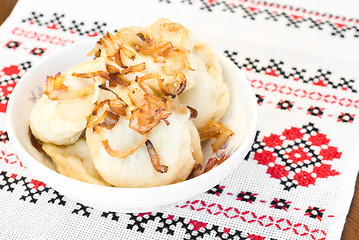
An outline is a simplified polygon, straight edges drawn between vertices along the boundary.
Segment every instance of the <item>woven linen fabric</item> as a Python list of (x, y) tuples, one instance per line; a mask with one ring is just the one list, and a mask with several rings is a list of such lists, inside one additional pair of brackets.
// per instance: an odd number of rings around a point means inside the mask
[[(0, 239), (250, 239), (306, 240), (339, 239), (349, 210), (359, 165), (359, 129), (358, 125), (359, 89), (358, 57), (359, 53), (359, 29), (358, 2), (351, 1), (300, 1), (194, 0), (70, 1), (20, 0), (9, 18), (0, 28), (0, 235)], [(161, 17), (165, 17), (180, 23), (196, 33), (197, 38), (211, 43), (216, 50), (227, 57), (245, 73), (257, 97), (259, 116), (257, 134), (251, 149), (238, 168), (229, 177), (201, 195), (160, 211), (134, 214), (100, 211), (73, 201), (35, 177), (21, 162), (8, 139), (6, 123), (6, 105), (13, 89), (25, 72), (45, 56), (72, 43), (88, 37), (99, 37), (108, 31), (112, 33), (123, 27), (132, 26), (146, 27)]]

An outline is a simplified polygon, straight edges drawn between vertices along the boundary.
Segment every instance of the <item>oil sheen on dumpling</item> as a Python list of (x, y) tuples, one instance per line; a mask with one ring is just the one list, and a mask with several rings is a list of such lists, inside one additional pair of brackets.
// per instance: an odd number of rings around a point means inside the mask
[(195, 86), (187, 91), (183, 92), (180, 96), (180, 101), (184, 104), (195, 108), (198, 112), (198, 116), (193, 121), (198, 130), (202, 128), (211, 120), (215, 120), (217, 121), (224, 115), (228, 108), (230, 99), (228, 88), (224, 82), (220, 65), (215, 53), (207, 43), (198, 41), (194, 47), (193, 54), (195, 59), (197, 75)]
[[(77, 141), (87, 124), (87, 118), (94, 107), (95, 98), (94, 93), (80, 97), (57, 100), (52, 100), (45, 94), (37, 101), (30, 114), (30, 127), (33, 134), (36, 138), (43, 142), (61, 145), (71, 144)], [(98, 57), (97, 59), (84, 62), (70, 69), (63, 74), (65, 79), (63, 84), (67, 86), (70, 94), (76, 92), (81, 93), (82, 89), (92, 88), (95, 93), (95, 85), (94, 80), (81, 78), (72, 76), (72, 72), (80, 73), (97, 71), (106, 69), (104, 60)]]
[(129, 121), (121, 117), (115, 127), (109, 131), (104, 128), (100, 134), (94, 133), (91, 128), (87, 128), (86, 137), (87, 141), (95, 167), (104, 180), (117, 187), (151, 187), (171, 184), (180, 181), (186, 180), (191, 172), (195, 163), (201, 163), (202, 159), (202, 155), (198, 133), (191, 120), (189, 120), (189, 114), (181, 114), (173, 112), (167, 119), (170, 124), (167, 126), (163, 121), (151, 130), (149, 138), (160, 159), (160, 164), (168, 166), (168, 171), (165, 173), (159, 173), (153, 168), (145, 143), (132, 154), (124, 158), (111, 157), (106, 151), (101, 141), (107, 138), (112, 149), (119, 151), (124, 151), (133, 147), (145, 137), (128, 127)]
[(63, 175), (77, 180), (98, 185), (109, 186), (111, 184), (106, 183), (98, 173), (93, 164), (87, 144), (85, 138), (81, 138), (75, 143), (70, 145), (62, 146), (46, 143), (42, 145), (43, 150), (51, 157), (58, 172)]

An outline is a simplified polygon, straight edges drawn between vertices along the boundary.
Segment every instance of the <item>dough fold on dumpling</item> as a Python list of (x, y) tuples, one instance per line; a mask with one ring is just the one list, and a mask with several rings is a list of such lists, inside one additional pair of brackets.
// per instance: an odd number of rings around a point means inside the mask
[[(87, 117), (93, 108), (93, 104), (88, 104), (87, 100), (79, 101), (78, 99), (74, 100), (61, 100), (61, 101), (49, 99), (46, 95), (43, 95), (37, 102), (33, 108), (30, 117), (30, 125), (33, 135), (42, 142), (51, 143), (59, 145), (64, 145), (71, 144), (77, 141), (81, 134), (87, 123)], [(68, 118), (60, 109), (64, 108), (69, 113), (75, 112), (77, 113)]]
[(198, 116), (193, 121), (198, 130), (202, 128), (211, 120), (218, 121), (226, 112), (229, 106), (230, 96), (227, 86), (223, 81), (222, 71), (219, 62), (215, 53), (210, 46), (210, 45), (204, 42), (197, 41), (193, 51), (193, 58), (195, 59), (197, 75), (194, 87), (182, 93), (179, 97), (182, 103), (196, 109), (198, 112)]
[(98, 185), (109, 186), (111, 185), (105, 182), (102, 178), (98, 173), (93, 164), (89, 150), (85, 138), (81, 138), (75, 143), (70, 145), (64, 146), (60, 146), (52, 144), (46, 143), (42, 146), (43, 150), (51, 157), (58, 172), (63, 175), (77, 180)]

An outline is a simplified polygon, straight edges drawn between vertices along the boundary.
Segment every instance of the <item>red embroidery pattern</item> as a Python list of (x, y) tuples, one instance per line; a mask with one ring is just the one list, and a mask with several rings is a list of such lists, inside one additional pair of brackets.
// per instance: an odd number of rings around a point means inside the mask
[(271, 177), (280, 180), (280, 184), (284, 185), (284, 190), (290, 190), (298, 186), (307, 187), (310, 185), (315, 185), (316, 179), (339, 175), (339, 172), (331, 169), (330, 162), (341, 157), (341, 152), (338, 151), (337, 148), (329, 145), (330, 141), (325, 134), (320, 133), (318, 129), (311, 122), (301, 128), (293, 127), (284, 130), (281, 135), (273, 134), (263, 138), (262, 142), (255, 142), (258, 146), (253, 158), (260, 164), (268, 167), (267, 172)]
[(265, 83), (261, 80), (253, 79), (249, 79), (251, 86), (255, 89), (259, 89), (270, 92), (275, 93), (279, 93), (281, 94), (298, 98), (307, 99), (318, 102), (322, 102), (328, 104), (336, 104), (342, 107), (353, 107), (357, 109), (359, 108), (359, 99), (353, 99), (349, 97), (338, 97), (334, 94), (324, 94), (319, 91), (307, 91), (306, 89), (298, 88), (294, 88), (287, 85), (283, 85), (272, 82)]
[(337, 114), (333, 115), (334, 114), (328, 113), (324, 114), (326, 108), (317, 106), (310, 105), (309, 107), (297, 106), (297, 102), (287, 100), (283, 100), (281, 99), (276, 103), (272, 101), (263, 101), (265, 100), (265, 96), (257, 94), (256, 93), (257, 103), (259, 106), (263, 106), (264, 103), (271, 105), (272, 104), (276, 104), (275, 108), (278, 109), (283, 110), (290, 111), (293, 109), (301, 111), (303, 111), (308, 115), (314, 116), (320, 118), (323, 116), (336, 119), (336, 122), (349, 123), (353, 123), (355, 119), (356, 115), (351, 113), (345, 112), (341, 112)]
[(5, 67), (0, 71), (5, 75), (10, 76), (17, 75), (19, 74), (21, 70), (20, 71), (19, 66), (15, 65), (11, 65), (6, 67)]
[(46, 184), (38, 180), (32, 179), (30, 183), (33, 185), (32, 188), (37, 190), (38, 189), (41, 187), (46, 187)]
[(74, 42), (73, 40), (67, 39), (63, 39), (62, 37), (50, 35), (45, 33), (39, 33), (35, 31), (23, 29), (24, 28), (15, 27), (12, 31), (11, 33), (15, 36), (18, 37), (23, 37), (29, 39), (35, 40), (42, 43), (48, 43), (54, 45), (58, 45), (65, 46)]
[[(145, 232), (147, 226), (152, 225), (150, 229), (156, 229), (156, 234), (165, 234), (163, 238), (180, 239), (203, 239), (212, 238), (224, 240), (227, 239), (234, 239), (243, 240), (250, 239), (275, 240), (277, 239), (262, 236), (246, 232), (236, 228), (230, 228), (226, 226), (221, 226), (214, 224), (209, 224), (206, 222), (195, 220), (197, 219), (179, 217), (174, 215), (169, 215), (158, 212), (152, 212), (144, 214), (126, 214), (131, 216), (127, 225), (127, 229), (141, 233)], [(114, 221), (120, 221), (116, 212), (103, 212), (102, 217), (109, 218)], [(185, 234), (178, 237), (177, 233)], [(88, 212), (86, 213), (90, 214), (92, 213)]]
[(6, 152), (2, 150), (1, 152), (0, 150), (0, 161), (3, 161), (8, 164), (16, 164), (20, 167), (24, 167), (24, 166), (20, 160), (19, 160), (18, 156), (13, 153), (6, 153)]
[[(215, 195), (219, 197), (224, 193), (230, 196), (236, 196), (235, 200), (238, 201), (246, 202), (250, 204), (258, 203), (267, 205), (269, 208), (272, 208), (280, 210), (286, 211), (290, 208), (295, 210), (298, 211), (303, 211), (303, 210), (297, 207), (291, 207), (292, 202), (281, 198), (275, 198), (271, 201), (267, 201), (260, 198), (259, 194), (251, 192), (252, 191), (240, 191), (238, 194), (230, 192), (225, 192), (226, 186), (220, 185), (216, 185), (211, 189), (206, 192), (208, 194)], [(315, 218), (321, 221), (325, 209), (320, 209), (317, 214), (315, 211), (319, 209), (318, 207), (313, 208), (309, 207), (310, 210), (307, 209), (304, 214), (304, 216), (309, 216), (313, 218)], [(334, 215), (329, 215), (326, 217), (334, 217)], [(267, 202), (270, 202), (269, 206)], [(215, 204), (211, 205), (215, 206)]]
[(292, 231), (295, 235), (304, 237), (307, 236), (311, 237), (313, 239), (325, 239), (326, 233), (324, 230), (316, 229), (310, 229), (306, 224), (300, 223), (294, 223), (288, 219), (283, 218), (277, 219), (274, 217), (269, 215), (265, 215), (259, 216), (255, 212), (249, 211), (241, 211), (237, 208), (233, 207), (225, 207), (217, 203), (213, 203), (209, 204), (202, 200), (196, 200), (192, 201), (188, 201), (183, 205), (179, 205), (175, 207), (182, 208), (188, 208), (194, 211), (204, 211), (210, 214), (215, 216), (222, 215), (230, 219), (234, 219), (251, 224), (258, 224), (259, 226), (267, 228), (268, 227), (276, 229), (282, 231)]
[[(278, 218), (268, 215), (260, 215), (252, 211), (242, 211), (235, 207), (226, 207), (217, 203), (208, 203), (202, 200), (196, 200), (194, 201), (188, 201), (183, 205), (176, 207), (181, 208), (187, 208), (193, 211), (202, 211), (215, 216), (223, 216), (234, 221), (240, 221), (249, 224), (255, 224), (261, 227), (268, 228), (272, 228), (281, 231), (288, 231), (298, 236), (305, 237), (309, 237), (312, 239), (325, 239), (326, 231), (317, 228), (313, 229), (304, 223), (297, 223), (285, 218)], [(146, 226), (152, 222), (151, 228), (155, 227), (163, 234), (174, 235), (175, 231), (171, 228), (179, 223), (181, 228), (185, 228), (188, 234), (194, 237), (209, 235), (213, 232), (222, 239), (229, 239), (225, 236), (242, 236), (238, 239), (246, 239), (250, 236), (257, 236), (250, 233), (244, 233), (237, 229), (225, 228), (215, 225), (209, 225), (205, 222), (199, 221), (195, 219), (187, 219), (173, 215), (163, 216), (163, 213), (157, 212), (158, 213), (145, 212), (147, 213), (131, 214), (131, 219), (134, 223), (129, 222), (126, 229), (144, 232)], [(25, 193), (21, 195), (20, 200), (28, 201), (31, 203), (36, 204), (40, 196), (44, 198), (49, 197), (48, 203), (57, 204), (60, 206), (66, 206), (67, 200), (60, 194), (52, 189), (47, 187), (46, 184), (38, 180), (24, 177), (14, 173), (2, 171), (0, 174), (0, 190), (13, 192), (14, 187), (21, 188)], [(83, 216), (88, 218), (95, 212), (91, 207), (76, 203), (76, 207), (71, 213)], [(322, 217), (325, 210), (314, 207), (309, 207), (306, 213), (310, 210), (311, 212), (306, 215), (312, 218)], [(284, 200), (275, 198), (270, 205), (278, 209), (288, 206), (291, 202)], [(100, 212), (101, 217), (111, 217), (111, 220), (118, 221), (121, 219), (127, 221), (129, 219), (123, 219), (123, 215), (119, 215), (113, 212)], [(253, 196), (258, 196), (255, 194), (240, 192), (244, 195)], [(163, 225), (154, 220), (158, 217)], [(223, 190), (224, 186), (220, 186), (219, 190)], [(327, 217), (335, 217), (331, 215)]]
[(207, 224), (208, 223), (200, 222), (196, 220), (191, 219), (189, 223), (191, 225), (193, 225), (193, 229), (191, 230), (195, 231), (199, 231), (201, 227), (202, 228), (206, 228)]
[(247, 237), (248, 239), (253, 240), (265, 240), (265, 237), (263, 237), (259, 235), (249, 234)]
[(0, 112), (5, 112), (10, 95), (14, 88), (16, 84), (24, 73), (25, 73), (27, 69), (31, 67), (31, 62), (27, 61), (29, 62), (25, 62), (18, 64), (20, 65), (11, 65), (3, 67), (0, 71)]

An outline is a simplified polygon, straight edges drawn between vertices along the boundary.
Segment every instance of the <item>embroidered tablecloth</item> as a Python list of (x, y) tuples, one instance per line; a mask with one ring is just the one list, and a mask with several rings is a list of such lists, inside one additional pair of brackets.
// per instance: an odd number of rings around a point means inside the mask
[[(207, 0), (63, 1), (20, 0), (9, 18), (0, 28), (0, 235), (0, 239), (263, 239), (313, 239), (340, 239), (341, 234), (351, 201), (359, 165), (359, 129), (358, 125), (359, 89), (359, 24), (358, 15), (359, 5), (354, 1), (287, 1)], [(191, 29), (199, 39), (209, 41), (217, 51), (222, 53), (245, 73), (256, 94), (259, 114), (257, 135), (251, 149), (239, 167), (227, 178), (206, 192), (194, 198), (158, 212), (135, 213), (103, 212), (69, 199), (37, 178), (22, 164), (13, 149), (7, 135), (6, 118), (6, 105), (13, 89), (25, 72), (45, 56), (83, 38), (97, 37), (127, 26), (147, 26), (161, 17), (166, 17)]]

